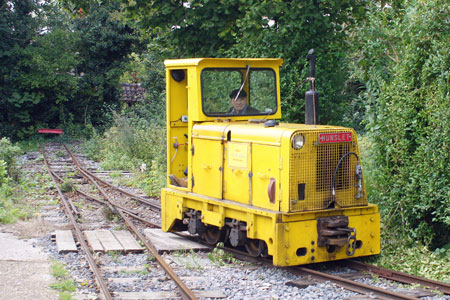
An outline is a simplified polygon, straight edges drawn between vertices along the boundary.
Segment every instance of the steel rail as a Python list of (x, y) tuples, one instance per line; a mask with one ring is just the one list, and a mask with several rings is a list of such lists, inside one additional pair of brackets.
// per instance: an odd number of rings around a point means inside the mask
[(424, 278), (397, 271), (390, 270), (353, 260), (345, 260), (343, 263), (350, 268), (362, 271), (367, 271), (377, 275), (391, 280), (409, 284), (418, 284), (422, 286), (431, 288), (440, 291), (445, 294), (450, 294), (450, 284), (448, 284)]
[(151, 207), (156, 212), (160, 212), (161, 210), (161, 206), (155, 203), (153, 203), (139, 196), (126, 191), (118, 187), (111, 184), (96, 176), (91, 173), (92, 176), (97, 180), (106, 185), (115, 189), (121, 193), (122, 193), (143, 203)]
[[(177, 285), (179, 288), (183, 298), (188, 299), (194, 300), (198, 299), (194, 293), (184, 284), (179, 277), (169, 265), (165, 261), (158, 253), (158, 252), (152, 243), (145, 238), (134, 225), (129, 218), (125, 214), (127, 213), (118, 208), (116, 210), (122, 218), (136, 235), (144, 244), (149, 251), (150, 251), (157, 261), (161, 266)], [(89, 171), (82, 169), (78, 161), (71, 151), (69, 150), (67, 146), (63, 144), (66, 149), (72, 158), (73, 162), (84, 176), (96, 186), (99, 191), (108, 202), (114, 205), (115, 203), (98, 184), (89, 173)]]
[[(142, 222), (150, 226), (160, 228), (160, 225), (156, 224), (145, 219), (137, 215), (129, 209), (120, 205), (116, 204), (111, 204), (113, 207), (118, 208), (122, 210), (127, 213), (127, 214), (133, 218)], [(104, 205), (105, 205), (109, 204), (104, 201), (77, 189), (75, 189), (75, 191), (86, 198), (90, 200), (95, 201)]]
[[(130, 210), (129, 209), (114, 203), (113, 207), (117, 207), (121, 209), (127, 213), (129, 215), (135, 219), (147, 224), (147, 225), (152, 226), (160, 229), (160, 225), (156, 224), (145, 219), (135, 214)], [(86, 193), (74, 187), (74, 191), (81, 195), (90, 200), (95, 201), (101, 204), (105, 205), (109, 204), (104, 201)], [(65, 180), (59, 176), (53, 171), (51, 171), (56, 178), (57, 179), (62, 182), (65, 182)]]
[[(91, 172), (84, 168), (79, 164), (76, 164), (78, 167), (80, 169), (87, 173), (96, 180), (107, 186), (108, 186), (126, 195), (138, 200), (139, 201), (149, 206), (155, 210), (156, 212), (160, 212), (161, 210), (161, 206), (155, 203), (153, 203), (139, 196), (126, 191), (118, 187), (111, 184), (100, 178), (96, 176)], [(73, 161), (74, 156), (73, 154), (67, 146), (63, 143), (63, 145), (67, 151), (71, 156)]]
[[(77, 209), (73, 203), (71, 199), (67, 199), (68, 202), (74, 214), (79, 215), (79, 213)], [(66, 182), (52, 170), (50, 168), (49, 172), (59, 180), (62, 182)], [(43, 155), (45, 154), (43, 153), (42, 153)], [(42, 147), (41, 150), (42, 152)]]
[(64, 196), (57, 183), (53, 173), (49, 165), (44, 152), (42, 146), (40, 146), (40, 150), (43, 156), (44, 163), (54, 183), (65, 208), (66, 214), (70, 220), (75, 231), (75, 235), (81, 246), (86, 256), (90, 267), (96, 278), (96, 282), (103, 294), (107, 300), (113, 300), (112, 296), (108, 289), (106, 284), (96, 263), (84, 239), (83, 234), (74, 216), (71, 212), (68, 202)]
[(350, 280), (345, 278), (313, 270), (303, 267), (288, 267), (287, 270), (297, 275), (304, 276), (310, 276), (315, 279), (321, 281), (330, 281), (335, 284), (344, 288), (361, 294), (368, 295), (374, 295), (380, 299), (389, 300), (419, 300), (421, 299), (409, 296), (400, 293), (387, 290), (377, 287)]

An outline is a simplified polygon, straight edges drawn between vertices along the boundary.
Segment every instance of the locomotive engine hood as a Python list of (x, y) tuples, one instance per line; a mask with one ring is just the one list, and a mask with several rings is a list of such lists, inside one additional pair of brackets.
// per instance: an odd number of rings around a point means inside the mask
[[(216, 145), (217, 149), (223, 146), (223, 166), (221, 158), (215, 163), (221, 167), (211, 165), (213, 169), (223, 169), (225, 178), (228, 170), (233, 169), (238, 172), (244, 172), (250, 179), (253, 175), (274, 179), (278, 188), (284, 195), (278, 194), (284, 201), (280, 201), (280, 210), (288, 212), (311, 211), (322, 209), (362, 206), (367, 205), (367, 197), (365, 193), (356, 135), (354, 129), (336, 126), (295, 124), (283, 123), (269, 128), (262, 123), (240, 122), (206, 122), (192, 126), (192, 140), (194, 152), (202, 151), (200, 155), (204, 158), (204, 154), (208, 154), (207, 150), (202, 150), (202, 143), (210, 142)], [(252, 179), (254, 184), (260, 182)]]
[(312, 125), (285, 123), (281, 123), (278, 125), (271, 127), (267, 127), (262, 123), (236, 122), (226, 122), (222, 123), (210, 122), (204, 122), (193, 126), (192, 132), (192, 136), (202, 138), (220, 139), (224, 141), (243, 142), (259, 143), (276, 146), (281, 146), (282, 143), (290, 143), (291, 136), (297, 132), (334, 132), (351, 133), (353, 141), (356, 137), (356, 134), (353, 129), (338, 126), (316, 125)]

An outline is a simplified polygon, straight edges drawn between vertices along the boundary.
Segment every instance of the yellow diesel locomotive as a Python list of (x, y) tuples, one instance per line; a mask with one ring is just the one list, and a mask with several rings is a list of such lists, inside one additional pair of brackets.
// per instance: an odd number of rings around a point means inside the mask
[[(222, 241), (234, 247), (244, 247), (251, 256), (272, 256), (274, 266), (285, 266), (305, 264), (378, 254), (380, 250), (380, 219), (377, 206), (368, 202), (363, 179), (356, 132), (351, 128), (310, 124), (279, 123), (281, 112), (279, 67), (283, 64), (281, 59), (245, 59), (199, 58), (166, 60), (167, 118), (167, 187), (162, 189), (162, 230), (167, 231), (188, 231), (194, 235), (198, 235), (211, 245)], [(315, 91), (306, 96), (314, 100)], [(312, 112), (317, 109), (313, 101)]]

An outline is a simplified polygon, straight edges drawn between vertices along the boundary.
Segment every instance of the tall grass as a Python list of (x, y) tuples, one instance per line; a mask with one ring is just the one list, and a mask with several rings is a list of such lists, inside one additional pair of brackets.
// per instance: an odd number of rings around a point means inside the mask
[[(164, 103), (151, 103), (147, 102), (125, 110), (119, 113), (112, 112), (114, 123), (103, 135), (94, 132), (93, 137), (85, 143), (85, 149), (89, 158), (99, 161), (101, 167), (107, 170), (123, 170), (136, 171), (135, 181), (131, 183), (141, 188), (150, 195), (158, 195), (161, 187), (165, 184), (166, 160), (166, 131), (164, 121)], [(146, 165), (145, 171), (141, 166)]]

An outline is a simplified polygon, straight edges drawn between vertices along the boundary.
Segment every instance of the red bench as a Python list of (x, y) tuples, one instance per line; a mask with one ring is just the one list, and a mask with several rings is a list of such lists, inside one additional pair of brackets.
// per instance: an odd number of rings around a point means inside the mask
[(49, 129), (39, 128), (38, 131), (38, 133), (48, 133), (57, 134), (61, 134), (63, 133), (63, 129)]

